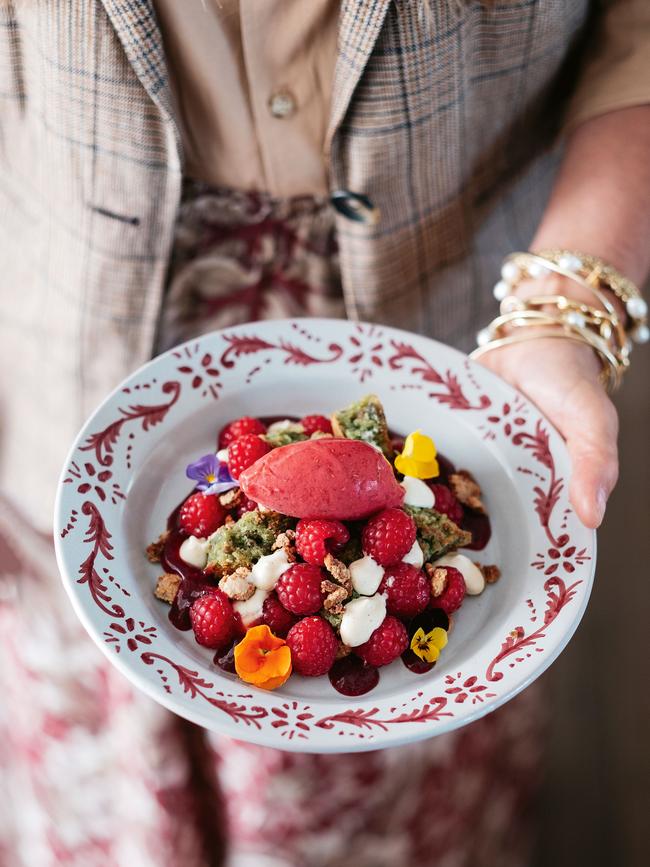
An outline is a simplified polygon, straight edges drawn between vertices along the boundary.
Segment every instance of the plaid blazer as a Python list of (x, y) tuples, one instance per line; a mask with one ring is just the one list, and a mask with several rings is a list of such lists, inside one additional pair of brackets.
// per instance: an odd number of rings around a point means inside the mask
[[(83, 419), (118, 381), (152, 354), (183, 171), (180, 140), (172, 110), (161, 39), (149, 0), (6, 0), (0, 4), (0, 334), (0, 485), (44, 527), (51, 522), (51, 492), (67, 447)], [(540, 214), (557, 160), (549, 144), (567, 89), (566, 63), (588, 20), (589, 0), (507, 0), (485, 5), (465, 0), (432, 2), (425, 22), (417, 0), (343, 0), (328, 145), (332, 188), (366, 194), (382, 212), (375, 226), (337, 217), (345, 298), (349, 315), (396, 324), (466, 346), (473, 330), (493, 309), (489, 288), (503, 253), (527, 245)]]

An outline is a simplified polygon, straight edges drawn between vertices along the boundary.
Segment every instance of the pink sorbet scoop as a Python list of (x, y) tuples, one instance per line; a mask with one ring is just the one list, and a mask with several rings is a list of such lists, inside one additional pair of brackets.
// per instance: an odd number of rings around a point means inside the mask
[(325, 438), (295, 443), (274, 449), (256, 462), (242, 473), (239, 481), (244, 494), (250, 499), (271, 509), (293, 517), (350, 520), (362, 519), (383, 509), (401, 505), (405, 492), (395, 478), (392, 467), (380, 452), (368, 444), (361, 441), (342, 438)]

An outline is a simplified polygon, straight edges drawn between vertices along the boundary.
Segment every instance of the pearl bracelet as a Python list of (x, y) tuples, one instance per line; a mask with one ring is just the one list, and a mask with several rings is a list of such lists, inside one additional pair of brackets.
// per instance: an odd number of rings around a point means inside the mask
[(510, 254), (504, 261), (501, 271), (501, 278), (494, 287), (494, 297), (500, 301), (513, 292), (521, 282), (531, 278), (535, 279), (554, 273), (560, 274), (590, 290), (604, 308), (618, 320), (615, 310), (604, 293), (609, 290), (624, 304), (629, 320), (629, 327), (620, 326), (635, 343), (646, 343), (650, 338), (650, 329), (647, 321), (648, 307), (635, 284), (599, 258), (589, 255), (561, 249), (536, 252), (518, 252)]

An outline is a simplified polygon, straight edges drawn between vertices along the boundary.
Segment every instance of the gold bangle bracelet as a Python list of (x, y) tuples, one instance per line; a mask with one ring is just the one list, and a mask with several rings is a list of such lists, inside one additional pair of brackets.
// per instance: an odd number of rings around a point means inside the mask
[[(526, 342), (530, 340), (546, 338), (555, 339), (567, 339), (584, 345), (587, 341), (581, 336), (552, 329), (545, 330), (541, 329), (532, 335), (518, 334), (513, 334), (496, 339), (485, 345), (477, 347), (469, 356), (472, 360), (478, 360), (489, 352), (503, 347)], [(620, 376), (611, 365), (596, 351), (597, 356), (601, 364), (601, 372), (599, 378), (604, 388), (611, 394), (620, 385)]]
[[(565, 337), (590, 346), (596, 353), (606, 374), (607, 389), (611, 392), (620, 382), (622, 375), (628, 364), (627, 356), (622, 356), (617, 346), (610, 347), (607, 337), (601, 333), (602, 317), (609, 317), (606, 313), (588, 308), (593, 315), (589, 317), (585, 316), (579, 321), (568, 320), (564, 315), (554, 315), (546, 309), (531, 309), (527, 307), (528, 302), (518, 298), (518, 308), (497, 317), (477, 336), (479, 346), (472, 357), (478, 357), (493, 349), (530, 339), (548, 336), (556, 338)], [(532, 328), (536, 329), (533, 333), (523, 333)], [(548, 297), (543, 295), (543, 301), (548, 303)], [(506, 329), (512, 329), (515, 333), (507, 333)], [(568, 299), (558, 296), (564, 301), (571, 303)]]

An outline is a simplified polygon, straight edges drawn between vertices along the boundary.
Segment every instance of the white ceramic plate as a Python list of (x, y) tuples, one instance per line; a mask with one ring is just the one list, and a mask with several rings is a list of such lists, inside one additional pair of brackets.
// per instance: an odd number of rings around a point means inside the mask
[[(55, 515), (57, 555), (65, 587), (85, 628), (111, 661), (133, 684), (173, 711), (205, 727), (236, 738), (290, 750), (333, 752), (382, 748), (436, 735), (466, 724), (497, 708), (535, 680), (558, 656), (577, 627), (587, 604), (595, 567), (595, 534), (582, 526), (567, 501), (569, 462), (563, 441), (536, 408), (491, 373), (441, 343), (394, 329), (344, 321), (311, 319), (255, 323), (207, 335), (156, 358), (128, 378), (93, 414), (74, 443), (61, 477)], [(372, 391), (383, 400), (391, 426), (402, 434), (421, 427), (457, 466), (469, 468), (482, 484), (493, 527), (492, 541), (475, 559), (501, 565), (502, 579), (478, 597), (468, 598), (458, 615), (448, 645), (434, 669), (424, 676), (410, 673), (399, 660), (382, 670), (379, 686), (361, 698), (348, 698), (335, 692), (326, 677), (308, 679), (293, 675), (281, 689), (271, 693), (252, 688), (214, 666), (209, 653), (167, 621), (168, 607), (152, 596), (159, 568), (146, 562), (143, 550), (160, 532), (170, 511), (189, 491), (185, 465), (214, 448), (216, 432), (228, 420), (243, 415), (298, 415), (331, 411)]]

